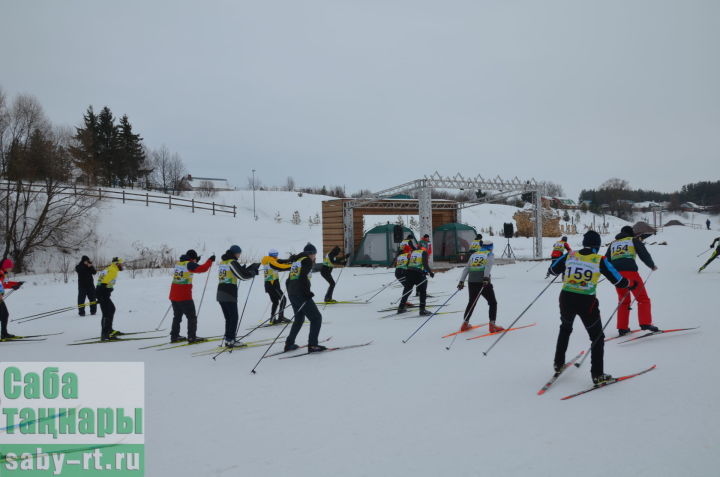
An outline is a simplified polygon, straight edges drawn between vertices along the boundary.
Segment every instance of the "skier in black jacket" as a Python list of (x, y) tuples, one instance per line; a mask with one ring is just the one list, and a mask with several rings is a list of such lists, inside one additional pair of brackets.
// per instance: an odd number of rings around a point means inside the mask
[(341, 250), (339, 246), (335, 246), (326, 256), (323, 262), (319, 267), (321, 276), (327, 281), (329, 285), (325, 295), (324, 301), (327, 303), (337, 303), (333, 298), (333, 293), (336, 283), (332, 276), (332, 269), (338, 264), (342, 263), (342, 260), (338, 259)]
[(308, 242), (302, 253), (291, 257), (292, 263), (286, 287), (291, 304), (295, 314), (293, 324), (285, 344), (285, 351), (293, 351), (300, 347), (294, 342), (306, 318), (310, 321), (310, 329), (308, 341), (308, 353), (325, 351), (327, 348), (318, 344), (318, 339), (322, 322), (322, 316), (313, 299), (314, 295), (311, 290), (311, 286), (309, 276), (312, 272), (317, 250), (315, 246)]
[[(705, 269), (710, 263), (716, 259), (716, 258), (720, 253), (720, 241), (720, 237), (717, 237), (711, 244), (710, 249), (715, 248), (709, 259), (706, 262), (698, 271), (698, 273), (699, 273)], [(715, 247), (717, 242), (718, 244), (717, 248), (716, 248)]]
[(238, 279), (243, 280), (249, 279), (259, 274), (260, 263), (255, 263), (248, 266), (241, 265), (237, 262), (242, 252), (241, 248), (237, 245), (233, 245), (222, 256), (218, 267), (219, 279), (217, 294), (217, 300), (219, 303), (225, 319), (225, 325), (224, 346), (230, 348), (236, 346), (236, 339), (238, 319)]
[(93, 277), (97, 272), (94, 266), (88, 256), (82, 256), (81, 261), (76, 265), (75, 270), (78, 276), (78, 312), (80, 316), (85, 316), (85, 303), (86, 297), (90, 304), (90, 314), (95, 316), (97, 309), (97, 304), (95, 286)]
[(604, 275), (615, 287), (634, 289), (638, 283), (631, 283), (616, 270), (609, 260), (598, 253), (601, 243), (601, 236), (596, 231), (589, 231), (583, 236), (583, 249), (565, 254), (555, 260), (549, 268), (548, 273), (554, 276), (563, 274), (563, 286), (560, 295), (560, 313), (561, 323), (557, 341), (554, 362), (554, 369), (556, 373), (560, 372), (565, 363), (565, 356), (573, 326), (574, 316), (579, 315), (592, 343), (591, 352), (591, 375), (595, 385), (612, 380), (612, 376), (604, 373), (604, 338), (598, 301), (596, 297), (596, 289), (600, 274)]

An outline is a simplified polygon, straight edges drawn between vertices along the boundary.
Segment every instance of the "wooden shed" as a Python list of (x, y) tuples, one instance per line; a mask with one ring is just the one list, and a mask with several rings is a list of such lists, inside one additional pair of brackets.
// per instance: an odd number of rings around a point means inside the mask
[[(364, 232), (363, 228), (364, 216), (369, 215), (411, 215), (419, 213), (418, 200), (414, 199), (382, 199), (371, 203), (353, 208), (353, 225), (352, 229), (353, 237), (353, 251), (358, 248), (362, 240)], [(336, 245), (341, 247), (345, 253), (344, 209), (346, 204), (357, 199), (342, 199), (328, 200), (322, 202), (323, 256), (328, 253)], [(457, 202), (445, 200), (432, 200), (432, 223), (434, 227), (458, 221), (458, 206)]]

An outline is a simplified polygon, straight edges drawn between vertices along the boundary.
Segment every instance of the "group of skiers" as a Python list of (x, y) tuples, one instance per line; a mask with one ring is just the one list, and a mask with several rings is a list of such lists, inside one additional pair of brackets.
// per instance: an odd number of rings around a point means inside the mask
[[(617, 327), (619, 337), (631, 333), (629, 319), (632, 294), (638, 305), (638, 320), (641, 329), (653, 332), (660, 331), (653, 323), (650, 299), (638, 270), (637, 257), (654, 272), (657, 268), (643, 242), (630, 226), (625, 226), (608, 246), (604, 255), (600, 255), (601, 237), (597, 232), (589, 231), (583, 236), (582, 249), (573, 251), (564, 235), (553, 247), (548, 275), (563, 276), (560, 297), (560, 329), (555, 349), (554, 366), (556, 373), (565, 365), (565, 356), (575, 316), (580, 317), (592, 343), (591, 376), (596, 385), (612, 379), (603, 368), (604, 337), (596, 291), (601, 274), (616, 288), (618, 294)], [(285, 287), (295, 316), (284, 347), (286, 351), (297, 349), (296, 338), (306, 318), (310, 323), (308, 352), (317, 352), (326, 350), (317, 342), (323, 318), (314, 300), (309, 277), (316, 270), (329, 282), (324, 303), (333, 303), (334, 282), (332, 269), (346, 260), (338, 246), (333, 247), (320, 264), (316, 264), (317, 249), (309, 242), (302, 252), (280, 260), (278, 251), (273, 249), (258, 263), (243, 266), (239, 262), (243, 250), (234, 244), (222, 255), (218, 268), (218, 285), (216, 298), (225, 318), (224, 346), (231, 348), (237, 345), (238, 319), (238, 281), (253, 279), (262, 272), (265, 288), (272, 305), (270, 317), (267, 321), (272, 325), (292, 322), (283, 314), (288, 302), (280, 284), (280, 272), (289, 272)], [(197, 336), (197, 314), (192, 292), (193, 275), (208, 272), (217, 258), (213, 255), (200, 265), (201, 258), (195, 250), (188, 250), (175, 264), (169, 295), (173, 316), (170, 337), (172, 343), (184, 341), (193, 343), (206, 340)], [(75, 269), (78, 276), (78, 313), (85, 317), (85, 307), (95, 316), (99, 304), (101, 312), (101, 340), (115, 340), (123, 333), (113, 329), (115, 307), (111, 297), (119, 272), (124, 269), (123, 259), (116, 257), (99, 273), (95, 285), (92, 278), (97, 272), (89, 257), (83, 256)], [(470, 330), (470, 320), (480, 295), (488, 302), (489, 328), (491, 333), (504, 331), (503, 327), (496, 324), (497, 302), (490, 276), (494, 263), (493, 244), (478, 234), (470, 247), (470, 255), (457, 287), (460, 291), (468, 281), (468, 300), (460, 330)], [(435, 277), (430, 265), (431, 243), (427, 235), (416, 244), (410, 235), (403, 243), (394, 262), (396, 279), (402, 284), (402, 294), (397, 310), (399, 314), (407, 312), (410, 295), (414, 287), (419, 297), (419, 314), (427, 317), (427, 279)], [(0, 262), (0, 322), (2, 326), (0, 339), (14, 338), (7, 330), (9, 312), (3, 298), (8, 289), (17, 290), (23, 282), (5, 282), (5, 276), (13, 267), (12, 260), (6, 259)], [(701, 271), (720, 254), (720, 236), (711, 243), (712, 257), (698, 270)], [(183, 315), (187, 321), (187, 337), (181, 336), (180, 331)]]

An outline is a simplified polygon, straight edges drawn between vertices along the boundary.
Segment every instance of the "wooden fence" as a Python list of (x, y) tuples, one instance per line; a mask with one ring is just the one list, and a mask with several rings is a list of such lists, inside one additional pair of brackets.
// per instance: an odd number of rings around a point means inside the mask
[[(113, 190), (98, 188), (80, 187), (76, 185), (60, 186), (55, 190), (55, 194), (78, 195), (100, 199), (109, 199), (120, 200), (124, 203), (129, 202), (136, 202), (143, 203), (147, 206), (154, 204), (167, 205), (169, 210), (174, 207), (189, 208), (193, 213), (197, 210), (211, 211), (212, 215), (221, 214), (230, 214), (235, 218), (237, 214), (237, 205), (228, 205), (182, 198), (169, 195), (159, 195), (148, 192), (143, 193)], [(30, 192), (42, 193), (46, 190), (46, 186), (42, 184), (24, 183), (22, 187), (29, 188)], [(15, 187), (15, 182), (1, 181), (0, 190), (9, 191)]]

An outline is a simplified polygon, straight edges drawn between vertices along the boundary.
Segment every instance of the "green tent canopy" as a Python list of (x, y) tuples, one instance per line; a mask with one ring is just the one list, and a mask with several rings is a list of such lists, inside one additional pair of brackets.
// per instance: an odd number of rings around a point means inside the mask
[[(391, 266), (399, 247), (399, 243), (394, 242), (394, 238), (393, 233), (395, 224), (387, 224), (374, 227), (366, 233), (359, 247), (354, 256), (353, 265), (374, 265)], [(407, 227), (403, 227), (403, 239), (410, 235), (414, 236), (413, 232)]]
[(433, 235), (433, 257), (435, 260), (448, 261), (457, 261), (466, 257), (469, 251), (470, 246), (474, 239), (477, 233), (473, 227), (459, 223), (449, 223), (435, 228)]

